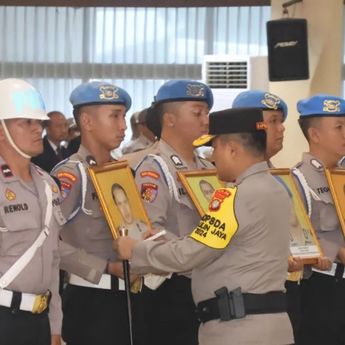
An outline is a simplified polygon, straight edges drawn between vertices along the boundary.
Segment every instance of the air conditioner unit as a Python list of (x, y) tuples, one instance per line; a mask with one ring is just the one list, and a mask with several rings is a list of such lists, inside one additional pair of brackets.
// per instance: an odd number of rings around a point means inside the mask
[(268, 90), (268, 67), (267, 56), (244, 56), (222, 55), (205, 55), (204, 58), (202, 68), (202, 80), (212, 89), (214, 96), (214, 105), (211, 111), (215, 111), (231, 107), (233, 100), (240, 92), (251, 89), (255, 89)]

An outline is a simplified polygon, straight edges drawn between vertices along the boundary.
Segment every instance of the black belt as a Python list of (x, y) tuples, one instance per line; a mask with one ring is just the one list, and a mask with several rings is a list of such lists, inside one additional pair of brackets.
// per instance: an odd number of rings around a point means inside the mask
[(215, 292), (217, 297), (206, 300), (198, 303), (196, 310), (197, 316), (200, 322), (206, 322), (212, 320), (219, 319), (223, 321), (226, 321), (245, 317), (248, 314), (259, 314), (280, 313), (286, 311), (286, 298), (285, 293), (278, 291), (270, 292), (263, 294), (256, 294), (246, 293), (242, 294), (240, 288), (234, 290), (230, 292), (225, 288), (221, 288)]

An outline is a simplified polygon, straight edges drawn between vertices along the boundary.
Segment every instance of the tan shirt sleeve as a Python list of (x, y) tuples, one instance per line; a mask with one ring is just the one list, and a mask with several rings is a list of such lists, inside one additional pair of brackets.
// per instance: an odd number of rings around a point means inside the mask
[(52, 273), (52, 281), (50, 289), (52, 295), (49, 307), (49, 318), (51, 330), (51, 334), (57, 335), (61, 335), (62, 323), (62, 313), (61, 300), (59, 292), (59, 265), (60, 257), (58, 251), (54, 250), (53, 270)]
[(163, 174), (157, 163), (153, 161), (153, 159), (149, 157), (139, 166), (135, 173), (135, 181), (136, 183), (145, 207), (151, 221), (152, 227), (156, 229), (160, 229), (165, 228), (167, 220), (167, 216), (170, 205), (171, 206), (169, 190)]
[(107, 261), (94, 255), (88, 254), (84, 249), (76, 248), (66, 242), (60, 241), (59, 249), (61, 258), (60, 267), (61, 269), (66, 271), (77, 275), (90, 282), (95, 284), (99, 283), (99, 281), (106, 268)]
[(213, 249), (202, 244), (189, 237), (183, 237), (183, 238), (172, 240), (167, 242), (155, 241), (144, 241), (138, 242), (133, 251), (133, 255), (131, 263), (132, 272), (140, 274), (153, 273), (159, 274), (163, 272), (169, 273), (174, 272), (179, 273), (189, 271), (200, 265), (204, 265), (223, 254), (223, 250), (219, 250)]

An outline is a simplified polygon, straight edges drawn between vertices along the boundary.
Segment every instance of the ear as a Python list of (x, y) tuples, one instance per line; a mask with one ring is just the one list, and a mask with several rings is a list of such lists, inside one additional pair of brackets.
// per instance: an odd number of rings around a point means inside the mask
[(91, 131), (93, 126), (93, 121), (92, 117), (88, 112), (84, 111), (80, 113), (79, 121), (80, 123), (80, 128), (85, 130), (87, 131)]
[(308, 130), (308, 133), (309, 141), (315, 144), (318, 144), (320, 141), (320, 133), (318, 128), (314, 127), (310, 127)]
[(175, 114), (170, 112), (165, 112), (163, 116), (163, 123), (165, 127), (174, 127), (175, 125), (176, 120), (176, 116)]

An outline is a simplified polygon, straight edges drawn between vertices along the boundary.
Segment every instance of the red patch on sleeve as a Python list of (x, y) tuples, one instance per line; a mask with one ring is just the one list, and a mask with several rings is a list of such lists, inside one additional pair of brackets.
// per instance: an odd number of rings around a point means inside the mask
[(160, 178), (160, 174), (156, 172), (152, 171), (142, 171), (140, 174), (140, 176), (144, 178), (145, 177), (150, 177), (154, 179), (158, 179)]

